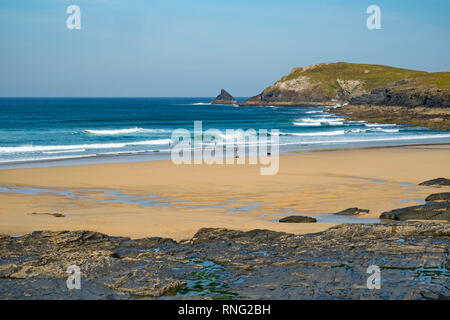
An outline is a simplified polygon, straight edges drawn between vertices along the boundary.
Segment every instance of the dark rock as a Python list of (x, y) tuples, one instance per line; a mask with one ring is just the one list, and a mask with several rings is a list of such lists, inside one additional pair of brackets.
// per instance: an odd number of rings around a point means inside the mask
[(357, 215), (361, 213), (367, 213), (371, 210), (366, 209), (362, 209), (355, 207), (353, 208), (349, 208), (336, 213), (334, 214), (339, 215)]
[(235, 230), (212, 228), (202, 228), (195, 234), (191, 240), (191, 243), (196, 244), (212, 242), (217, 241), (235, 241), (248, 243), (278, 239), (286, 234), (274, 231), (257, 229), (245, 232)]
[(385, 212), (380, 215), (380, 219), (391, 220), (407, 220), (411, 219), (430, 220), (450, 220), (450, 202), (428, 202), (427, 204), (403, 208), (397, 209), (387, 212)]
[(344, 117), (349, 120), (356, 121), (365, 121), (371, 123), (389, 123), (406, 124), (414, 126), (445, 130), (450, 130), (450, 108), (446, 107), (438, 107), (428, 108), (424, 106), (415, 107), (399, 106), (373, 105), (362, 104), (360, 105), (347, 105), (334, 108), (325, 109), (325, 111)]
[(313, 88), (309, 90), (305, 90), (300, 93), (296, 90), (282, 90), (278, 88), (271, 88), (256, 96), (250, 98), (242, 103), (241, 106), (254, 106), (263, 105), (286, 106), (296, 106), (309, 107), (329, 105), (334, 105), (336, 104), (328, 94), (317, 88)]
[(289, 217), (285, 217), (279, 220), (280, 223), (315, 223), (318, 221), (314, 218), (305, 216), (287, 216)]
[(226, 90), (222, 89), (221, 88), (221, 92), (216, 98), (216, 99), (212, 101), (212, 104), (230, 104), (237, 105), (238, 103)]
[(393, 78), (393, 69), (387, 66), (367, 65), (363, 67), (357, 64), (337, 62), (339, 63), (324, 63), (293, 69), (289, 75), (285, 76), (265, 89), (259, 94), (243, 102), (243, 106), (261, 105), (296, 106), (333, 105), (347, 103), (354, 105), (401, 106), (407, 107), (444, 108), (450, 108), (450, 90), (442, 86), (441, 79), (445, 79), (446, 72), (438, 76), (424, 72), (418, 72), (414, 75), (408, 70), (395, 69)]
[(450, 201), (450, 192), (446, 192), (442, 193), (437, 193), (429, 195), (425, 200), (426, 202), (433, 201)]
[(33, 215), (48, 215), (56, 217), (65, 217), (65, 215), (60, 213), (38, 213), (34, 212), (30, 214)]
[(398, 82), (389, 87), (378, 88), (373, 90), (370, 94), (366, 94), (350, 99), (349, 102), (352, 105), (374, 105), (395, 106), (418, 107), (416, 106), (433, 107), (450, 107), (450, 95), (448, 91), (444, 91), (434, 88), (413, 87), (409, 87), (405, 88), (401, 82)]
[(419, 184), (419, 185), (426, 186), (435, 186), (433, 185), (439, 186), (446, 185), (444, 186), (449, 186), (450, 184), (450, 179), (444, 178), (440, 177), (442, 178), (438, 178), (426, 181)]

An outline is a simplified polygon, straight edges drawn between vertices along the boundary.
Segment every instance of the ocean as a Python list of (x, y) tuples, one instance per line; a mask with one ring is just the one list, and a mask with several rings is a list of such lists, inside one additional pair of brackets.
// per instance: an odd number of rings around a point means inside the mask
[(271, 106), (251, 107), (241, 107), (229, 105), (211, 105), (212, 98), (201, 98), (0, 98), (0, 168), (42, 166), (66, 164), (169, 159), (171, 147), (170, 138), (173, 130), (179, 128), (193, 130), (194, 121), (203, 121), (203, 130), (215, 128), (225, 132), (226, 129), (278, 129), (280, 152), (285, 153), (300, 150), (435, 143), (450, 143), (450, 135), (449, 131), (430, 130), (425, 128), (404, 126), (393, 124), (372, 124), (355, 121), (347, 121), (343, 118), (324, 112), (322, 107), (275, 107)]

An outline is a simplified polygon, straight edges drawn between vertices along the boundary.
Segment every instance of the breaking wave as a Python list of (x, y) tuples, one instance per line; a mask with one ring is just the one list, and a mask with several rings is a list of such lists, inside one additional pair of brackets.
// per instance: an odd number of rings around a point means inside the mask
[(55, 145), (53, 146), (49, 145), (45, 146), (39, 145), (29, 145), (10, 147), (0, 147), (0, 153), (23, 153), (30, 152), (59, 151), (59, 152), (69, 150), (75, 152), (81, 149), (89, 150), (96, 149), (116, 149), (123, 148), (129, 146), (152, 145), (163, 145), (171, 143), (173, 141), (170, 139), (158, 139), (154, 140), (149, 140), (132, 142), (114, 143), (94, 144), (72, 145)]
[(119, 129), (115, 129), (95, 130), (84, 130), (85, 133), (87, 133), (95, 135), (122, 135), (136, 133), (161, 133), (170, 132), (170, 130), (162, 129), (149, 129), (134, 127), (136, 128)]

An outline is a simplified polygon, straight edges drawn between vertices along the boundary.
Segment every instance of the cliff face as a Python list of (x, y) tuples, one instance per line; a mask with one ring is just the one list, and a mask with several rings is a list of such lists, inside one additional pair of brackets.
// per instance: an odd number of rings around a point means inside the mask
[(375, 89), (369, 94), (365, 94), (350, 99), (349, 103), (353, 105), (367, 105), (390, 106), (398, 106), (415, 107), (419, 106), (428, 107), (450, 107), (450, 90), (441, 89), (431, 86), (423, 86), (415, 80), (404, 80), (389, 86)]
[(371, 104), (411, 106), (450, 107), (450, 72), (430, 73), (377, 65), (344, 63), (340, 62), (319, 64), (298, 68), (294, 68), (291, 73), (267, 88), (262, 93), (249, 99), (240, 105), (245, 106), (258, 105), (303, 106), (328, 105), (334, 105), (338, 103)]
[(245, 101), (242, 105), (301, 105), (310, 106), (328, 104), (335, 104), (338, 100), (331, 94), (324, 89), (319, 82), (313, 80), (307, 77), (299, 77), (299, 78), (286, 81), (279, 81), (266, 89), (260, 94)]
[(217, 96), (215, 100), (212, 101), (212, 104), (236, 104), (237, 106), (238, 102), (226, 91), (227, 90), (221, 89), (221, 93)]
[(335, 108), (335, 107), (324, 110), (352, 121), (363, 121), (371, 123), (388, 123), (407, 124), (412, 126), (427, 127), (433, 129), (450, 130), (450, 107), (429, 107), (421, 106), (413, 107), (365, 104), (361, 105), (347, 105)]

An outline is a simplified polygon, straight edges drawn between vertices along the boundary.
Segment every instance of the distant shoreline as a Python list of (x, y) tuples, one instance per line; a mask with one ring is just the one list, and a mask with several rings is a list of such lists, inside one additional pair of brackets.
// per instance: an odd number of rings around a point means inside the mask
[[(158, 161), (170, 161), (170, 152), (148, 152), (134, 153), (130, 152), (130, 153), (102, 155), (83, 156), (72, 158), (45, 160), (25, 161), (21, 161), (4, 163), (0, 163), (0, 171), (4, 170), (19, 169), (43, 168), (48, 167), (59, 167), (100, 164), (123, 163)], [(294, 155), (304, 153), (316, 153), (325, 152), (348, 151), (367, 150), (376, 149), (388, 149), (423, 146), (443, 146), (450, 145), (450, 143), (439, 142), (435, 143), (417, 143), (392, 145), (364, 146), (333, 148), (332, 147), (304, 149), (302, 150), (296, 149), (280, 151), (280, 156), (289, 155)]]
[(370, 123), (393, 123), (400, 125), (422, 127), (439, 130), (450, 130), (450, 108), (446, 107), (433, 107), (435, 108), (419, 107), (391, 106), (365, 105), (343, 105), (324, 109), (324, 111), (336, 115), (341, 116), (353, 121), (364, 121)]
[[(272, 106), (241, 107), (233, 106), (211, 105), (210, 98), (197, 97), (189, 99), (180, 98), (156, 99), (152, 98), (138, 99), (98, 99), (88, 98), (72, 99), (68, 98), (42, 99), (0, 99), (1, 116), (0, 169), (82, 165), (87, 164), (170, 160), (172, 147), (171, 134), (177, 128), (187, 129), (192, 133), (193, 124), (200, 119), (204, 124), (204, 130), (217, 129), (222, 132), (221, 137), (230, 137), (223, 133), (227, 130), (269, 129), (278, 129), (279, 145), (280, 154), (320, 150), (449, 143), (450, 139), (450, 132), (405, 125), (395, 125), (401, 121), (350, 121), (347, 113), (337, 114), (341, 110), (339, 104), (329, 109), (333, 113), (325, 112), (326, 106), (314, 108), (287, 108)], [(213, 140), (207, 140), (203, 145), (207, 145)], [(237, 133), (230, 133), (235, 138)]]

